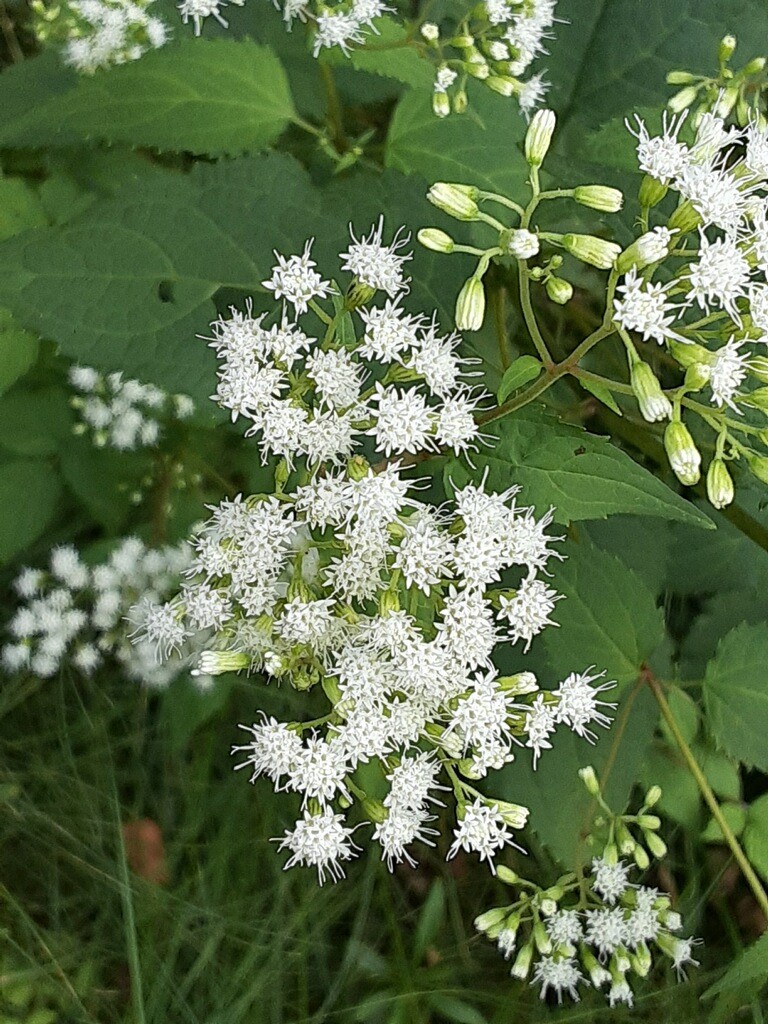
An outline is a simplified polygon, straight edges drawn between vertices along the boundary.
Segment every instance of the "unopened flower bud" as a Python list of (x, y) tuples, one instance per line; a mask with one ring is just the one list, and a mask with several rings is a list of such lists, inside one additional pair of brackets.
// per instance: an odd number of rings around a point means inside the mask
[(425, 40), (429, 42), (436, 42), (439, 37), (439, 29), (438, 25), (432, 22), (426, 22), (421, 26), (420, 33)]
[(658, 836), (656, 832), (643, 830), (643, 835), (647, 848), (657, 859), (661, 859), (665, 857), (667, 853), (667, 844)]
[(452, 108), (454, 113), (458, 114), (462, 114), (466, 111), (468, 104), (468, 99), (466, 91), (462, 88), (461, 88), (454, 92), (452, 99)]
[(582, 944), (580, 947), (580, 958), (584, 967), (590, 975), (590, 979), (594, 988), (598, 989), (603, 985), (611, 981), (611, 976), (609, 971), (603, 966), (599, 962), (587, 945)]
[(366, 818), (375, 824), (379, 824), (386, 820), (389, 812), (379, 800), (367, 796), (361, 803), (362, 808)]
[(685, 71), (671, 71), (666, 76), (666, 82), (671, 85), (681, 85), (692, 84), (697, 80), (695, 76), (689, 72)]
[(709, 466), (706, 479), (707, 496), (711, 504), (717, 509), (721, 509), (731, 504), (734, 499), (734, 486), (732, 478), (723, 459), (714, 459)]
[(487, 932), (489, 929), (501, 924), (505, 921), (507, 914), (507, 909), (499, 907), (490, 909), (477, 917), (474, 921), (474, 925), (475, 929), (481, 932)]
[(687, 486), (694, 486), (700, 479), (701, 456), (687, 427), (679, 420), (673, 420), (666, 428), (664, 436), (664, 443), (671, 468), (681, 483)]
[(642, 269), (665, 258), (669, 254), (672, 232), (664, 228), (657, 228), (642, 235), (633, 242), (621, 253), (616, 262), (617, 270), (621, 273), (625, 273), (633, 266)]
[(532, 672), (526, 671), (510, 676), (500, 677), (497, 681), (497, 685), (500, 690), (510, 694), (521, 695), (529, 694), (538, 691), (539, 688), (536, 677)]
[(642, 814), (637, 817), (637, 823), (641, 828), (654, 831), (659, 829), (661, 826), (661, 819), (656, 815)]
[(424, 228), (419, 231), (417, 237), (419, 242), (426, 248), (433, 251), (443, 253), (449, 253), (453, 252), (455, 245), (454, 240), (445, 232), (436, 228)]
[(761, 73), (764, 69), (766, 65), (766, 57), (756, 57), (749, 61), (743, 68), (743, 74), (747, 76), (755, 75)]
[(731, 34), (727, 34), (720, 42), (718, 50), (718, 62), (723, 63), (728, 62), (736, 49), (737, 43), (735, 36)]
[(657, 205), (664, 197), (668, 190), (668, 185), (664, 184), (647, 174), (643, 178), (640, 186), (638, 198), (641, 206), (651, 208)]
[(562, 236), (563, 247), (576, 258), (599, 269), (608, 270), (612, 268), (621, 251), (621, 247), (615, 243), (603, 239), (596, 236), (571, 233)]
[(539, 920), (535, 920), (532, 930), (532, 934), (536, 947), (541, 954), (548, 955), (552, 950), (552, 942), (543, 923)]
[(601, 185), (585, 185), (574, 188), (574, 198), (576, 202), (589, 208), (608, 213), (614, 213), (619, 211), (623, 204), (623, 194), (619, 189)]
[(542, 898), (540, 905), (540, 911), (544, 916), (549, 917), (553, 915), (557, 910), (558, 906), (556, 901), (550, 898)]
[(236, 672), (246, 669), (251, 665), (252, 658), (243, 652), (227, 651), (206, 651), (200, 655), (196, 669), (191, 674), (196, 675), (202, 675), (217, 676), (225, 673)]
[(588, 792), (595, 797), (599, 795), (600, 789), (596, 773), (592, 766), (586, 766), (577, 771)]
[(540, 167), (549, 149), (556, 122), (556, 118), (553, 111), (545, 109), (540, 109), (533, 116), (526, 132), (524, 147), (526, 161), (532, 167)]
[(697, 100), (698, 90), (695, 86), (690, 85), (684, 87), (672, 96), (668, 102), (669, 108), (675, 113), (679, 113), (688, 108)]
[(636, 865), (642, 871), (646, 870), (650, 864), (650, 860), (646, 851), (641, 845), (637, 844), (634, 849), (632, 855)]
[(441, 90), (437, 90), (433, 92), (432, 100), (433, 112), (438, 118), (443, 118), (449, 115), (451, 110), (450, 101), (447, 93)]
[(668, 224), (669, 229), (685, 234), (694, 230), (700, 226), (701, 222), (701, 217), (689, 200), (684, 200), (673, 212), (669, 219)]
[(370, 475), (371, 470), (368, 462), (363, 456), (355, 455), (348, 460), (346, 469), (349, 479), (355, 482), (358, 482)]
[(487, 86), (495, 92), (507, 98), (515, 94), (518, 88), (518, 84), (515, 79), (503, 76), (490, 75), (486, 80)]
[(713, 356), (708, 350), (694, 342), (682, 342), (671, 340), (668, 344), (669, 351), (680, 365), (686, 368), (694, 364), (698, 363), (706, 365), (713, 361)]
[(478, 206), (475, 198), (477, 191), (474, 187), (442, 182), (438, 182), (431, 187), (427, 194), (427, 199), (439, 209), (458, 220), (465, 221), (477, 220)]
[(662, 795), (661, 787), (654, 785), (650, 787), (645, 796), (645, 806), (650, 808), (658, 802)]
[(647, 422), (657, 422), (669, 418), (672, 413), (672, 404), (664, 394), (657, 378), (648, 364), (638, 359), (631, 368), (631, 387), (637, 399), (641, 414)]
[(464, 66), (466, 73), (479, 80), (487, 80), (490, 74), (490, 69), (488, 64), (478, 51), (472, 51), (465, 61)]
[(725, 119), (730, 115), (740, 96), (740, 90), (738, 86), (730, 86), (722, 91), (715, 104), (713, 110), (713, 114), (718, 117)]
[(640, 942), (635, 949), (630, 955), (630, 959), (633, 970), (641, 977), (646, 977), (650, 970), (652, 963), (652, 957), (645, 942)]
[(525, 980), (529, 974), (533, 953), (533, 944), (530, 942), (521, 948), (514, 962), (510, 972), (513, 977), (519, 980)]
[(628, 856), (633, 853), (636, 843), (628, 829), (623, 822), (618, 822), (616, 829), (616, 837), (622, 856)]
[(474, 37), (468, 34), (463, 35), (458, 35), (449, 40), (449, 45), (458, 49), (466, 49), (471, 48), (474, 44)]
[(700, 390), (710, 382), (712, 371), (709, 365), (702, 363), (693, 363), (687, 367), (684, 380), (686, 390), (692, 391), (696, 391)]
[(511, 230), (506, 239), (506, 247), (509, 254), (518, 259), (528, 259), (538, 254), (540, 250), (540, 243), (537, 235), (529, 230), (520, 228)]
[(457, 298), (455, 312), (455, 320), (456, 328), (460, 331), (477, 331), (482, 327), (485, 310), (485, 295), (482, 280), (473, 275), (464, 284)]
[(510, 885), (515, 885), (519, 880), (519, 875), (505, 865), (499, 865), (497, 868), (497, 878), (504, 883)]
[(545, 283), (545, 287), (548, 297), (553, 301), (561, 305), (565, 304), (572, 298), (573, 292), (573, 286), (567, 281), (561, 278), (550, 276)]
[(605, 862), (610, 865), (616, 865), (618, 862), (618, 849), (614, 843), (608, 843), (604, 849), (602, 857)]
[(529, 814), (529, 809), (524, 806), (498, 800), (494, 800), (494, 804), (498, 809), (499, 813), (507, 825), (512, 828), (518, 830), (524, 828), (527, 822)]
[(747, 458), (748, 464), (751, 471), (761, 482), (768, 484), (768, 457), (758, 455), (754, 453), (748, 453)]

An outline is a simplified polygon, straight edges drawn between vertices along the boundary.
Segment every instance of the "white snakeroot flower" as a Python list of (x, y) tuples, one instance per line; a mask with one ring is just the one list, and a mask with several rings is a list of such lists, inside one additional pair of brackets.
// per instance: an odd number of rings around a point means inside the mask
[(628, 933), (624, 910), (620, 908), (590, 910), (586, 912), (585, 939), (597, 949), (601, 962), (609, 956), (625, 945)]
[(689, 200), (706, 225), (715, 225), (729, 233), (735, 233), (744, 219), (748, 201), (754, 189), (735, 178), (730, 167), (703, 163), (689, 163), (676, 178), (675, 185), (681, 195)]
[(667, 184), (679, 175), (687, 165), (690, 158), (689, 148), (678, 141), (678, 135), (687, 115), (687, 110), (676, 117), (669, 118), (666, 110), (663, 115), (661, 136), (651, 136), (644, 122), (639, 116), (635, 114), (636, 129), (626, 122), (628, 130), (638, 139), (637, 151), (638, 163), (642, 171), (662, 183)]
[(70, 545), (63, 545), (53, 549), (51, 553), (51, 572), (66, 586), (73, 589), (80, 589), (87, 584), (89, 577), (89, 572), (87, 568), (82, 562), (76, 549)]
[(342, 269), (351, 273), (363, 284), (377, 291), (384, 291), (393, 299), (401, 292), (407, 291), (407, 282), (404, 278), (402, 268), (404, 263), (412, 257), (410, 253), (399, 255), (400, 250), (409, 243), (410, 235), (401, 236), (398, 230), (389, 246), (383, 244), (384, 219), (383, 215), (368, 236), (357, 240), (351, 230), (352, 242), (347, 251), (341, 255)]
[(396, 387), (385, 387), (377, 381), (374, 394), (370, 400), (371, 405), (375, 407), (375, 423), (367, 432), (376, 438), (376, 448), (387, 456), (408, 452), (414, 454), (425, 449), (434, 448), (435, 414), (427, 404), (425, 396), (415, 390), (398, 391)]
[(489, 22), (493, 25), (503, 24), (509, 21), (512, 16), (512, 9), (507, 0), (485, 0), (484, 4)]
[(276, 298), (284, 298), (293, 305), (297, 316), (307, 312), (309, 302), (317, 298), (323, 298), (332, 292), (330, 282), (324, 281), (315, 268), (317, 263), (309, 257), (314, 238), (305, 243), (304, 253), (286, 258), (276, 252), (277, 265), (273, 267), (271, 278), (261, 283), (266, 289), (273, 292)]
[(173, 651), (178, 651), (190, 634), (185, 626), (176, 606), (170, 602), (159, 604), (145, 598), (135, 609), (133, 621), (136, 627), (134, 636), (148, 642), (155, 648), (158, 661), (168, 658)]
[(620, 978), (612, 983), (608, 993), (608, 999), (611, 1009), (619, 1003), (632, 1007), (634, 1003), (634, 995), (628, 982), (624, 978)]
[(362, 343), (357, 350), (364, 358), (379, 362), (388, 363), (399, 359), (418, 344), (418, 334), (422, 318), (408, 315), (399, 306), (399, 300), (387, 299), (383, 307), (359, 308), (358, 313), (365, 325), (365, 333)]
[(564, 992), (568, 993), (575, 1002), (579, 1002), (579, 995), (577, 989), (578, 983), (584, 980), (584, 976), (578, 968), (574, 957), (570, 956), (562, 958), (543, 956), (535, 965), (532, 984), (537, 983), (541, 984), (540, 999), (545, 1000), (550, 987), (557, 996), (558, 1004), (562, 1004), (562, 999)]
[(565, 909), (557, 911), (545, 920), (546, 931), (555, 947), (564, 947), (569, 953), (574, 951), (574, 947), (583, 938), (583, 930), (578, 911)]
[(197, 37), (201, 34), (203, 23), (206, 18), (211, 16), (224, 28), (228, 28), (228, 23), (221, 13), (221, 8), (233, 3), (237, 6), (243, 6), (245, 0), (182, 0), (177, 6), (185, 25), (191, 20), (194, 26), (194, 32)]
[(303, 818), (296, 822), (295, 829), (286, 831), (283, 839), (279, 841), (278, 850), (288, 849), (292, 855), (285, 864), (286, 869), (298, 864), (317, 867), (319, 884), (323, 886), (327, 874), (334, 882), (345, 875), (342, 863), (353, 858), (359, 850), (351, 838), (354, 830), (345, 826), (343, 814), (334, 813), (330, 807), (326, 807), (318, 814), (314, 815), (305, 809)]
[(394, 12), (394, 8), (387, 5), (381, 0), (353, 0), (353, 3), (351, 12), (354, 18), (361, 24), (365, 24), (371, 27), (376, 34), (380, 34), (372, 23), (378, 18), (389, 12), (390, 13)]
[(690, 284), (689, 301), (695, 301), (708, 315), (713, 307), (725, 309), (736, 323), (740, 323), (740, 316), (736, 304), (737, 300), (746, 296), (751, 274), (749, 263), (735, 240), (731, 238), (719, 238), (712, 242), (701, 231), (698, 261), (691, 264), (686, 277)]
[(350, 795), (346, 787), (344, 780), (350, 769), (347, 753), (343, 745), (337, 741), (328, 741), (317, 735), (313, 735), (306, 742), (296, 760), (288, 772), (290, 787), (303, 794), (303, 805), (309, 800), (316, 800), (324, 805), (340, 794), (350, 801)]
[(746, 131), (746, 154), (744, 160), (744, 165), (756, 177), (762, 179), (768, 178), (768, 131), (756, 121), (751, 121), (748, 125)]
[(677, 282), (671, 282), (665, 285), (645, 281), (632, 267), (617, 288), (622, 297), (614, 299), (614, 319), (626, 330), (636, 331), (641, 334), (644, 340), (654, 340), (661, 345), (668, 340), (675, 340), (686, 343), (689, 339), (682, 336), (671, 327), (681, 312), (681, 307), (676, 307), (669, 301), (667, 293)]
[(592, 859), (592, 871), (594, 888), (603, 898), (606, 902), (612, 905), (625, 893), (630, 886), (629, 877), (629, 867), (621, 861), (610, 863), (601, 857)]
[(345, 56), (349, 55), (351, 46), (362, 43), (365, 37), (361, 29), (361, 23), (353, 12), (323, 10), (316, 18), (316, 30), (313, 47), (313, 54), (316, 58), (323, 48), (332, 48), (338, 46)]
[(442, 66), (437, 70), (434, 83), (434, 91), (438, 93), (445, 93), (454, 83), (458, 76), (456, 71), (446, 66)]
[(533, 638), (537, 635), (548, 625), (557, 625), (549, 617), (553, 611), (556, 603), (562, 596), (540, 579), (529, 576), (522, 581), (514, 597), (510, 598), (500, 595), (501, 610), (498, 617), (508, 620), (510, 629), (509, 636), (512, 643), (516, 643), (521, 639), (525, 641), (525, 651), (529, 649)]
[(306, 371), (313, 381), (322, 400), (332, 408), (340, 410), (347, 409), (358, 401), (364, 370), (360, 363), (354, 361), (350, 353), (344, 350), (316, 350), (306, 359)]
[(552, 694), (559, 699), (555, 718), (559, 722), (564, 722), (578, 735), (592, 743), (596, 742), (598, 736), (587, 726), (594, 722), (606, 729), (611, 725), (611, 719), (601, 711), (600, 707), (615, 709), (617, 705), (599, 700), (599, 694), (616, 686), (615, 681), (608, 681), (596, 687), (591, 684), (605, 676), (604, 671), (595, 675), (589, 675), (592, 667), (583, 673), (571, 673)]
[(460, 849), (478, 853), (481, 861), (487, 861), (491, 870), (495, 875), (494, 855), (506, 846), (510, 845), (520, 849), (514, 841), (496, 804), (490, 804), (479, 798), (464, 807), (464, 816), (458, 822), (454, 833), (455, 839), (448, 853), (448, 859), (454, 858)]
[(518, 100), (521, 111), (528, 121), (533, 112), (541, 106), (551, 84), (543, 78), (543, 73), (538, 73), (526, 81), (521, 87), (518, 94)]
[(463, 390), (446, 399), (440, 411), (435, 429), (435, 435), (438, 445), (451, 448), (456, 455), (477, 449), (477, 442), (481, 437), (479, 429), (476, 423), (475, 416), (481, 396), (473, 397), (469, 390)]
[(532, 749), (534, 754), (534, 770), (543, 749), (551, 749), (552, 745), (549, 741), (549, 737), (555, 732), (557, 723), (555, 715), (556, 705), (547, 701), (543, 693), (539, 693), (526, 714), (524, 724), (524, 730), (527, 736), (525, 746)]
[(399, 545), (393, 565), (402, 572), (408, 587), (414, 586), (428, 594), (433, 587), (452, 575), (450, 567), (453, 551), (453, 546), (450, 539), (434, 516), (428, 513), (417, 514), (409, 520), (405, 528), (405, 535)]
[(302, 755), (303, 747), (300, 735), (295, 731), (288, 728), (286, 724), (262, 713), (262, 721), (249, 726), (239, 724), (239, 728), (251, 733), (253, 738), (248, 744), (232, 746), (231, 753), (243, 753), (247, 755), (245, 760), (235, 766), (235, 770), (250, 766), (252, 772), (250, 782), (254, 783), (259, 776), (265, 775), (274, 783), (277, 789), (281, 788), (281, 779), (292, 771)]
[(518, 259), (525, 260), (538, 254), (540, 249), (540, 245), (538, 236), (526, 229), (516, 229), (511, 231), (507, 245), (508, 253)]
[(762, 343), (768, 344), (768, 285), (759, 283), (752, 283), (749, 287), (748, 294), (750, 306), (749, 310), (753, 324), (759, 331), (763, 332), (763, 336), (756, 340)]
[(741, 351), (743, 341), (736, 342), (732, 336), (729, 341), (716, 352), (711, 368), (710, 384), (714, 402), (719, 407), (726, 405), (738, 413), (740, 411), (734, 401), (739, 387), (748, 376), (749, 354)]

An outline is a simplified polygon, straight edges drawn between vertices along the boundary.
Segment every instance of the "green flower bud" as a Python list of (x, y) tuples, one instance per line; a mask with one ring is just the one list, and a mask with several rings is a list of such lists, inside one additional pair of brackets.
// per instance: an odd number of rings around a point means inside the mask
[(667, 855), (667, 845), (655, 832), (649, 831), (644, 831), (643, 835), (646, 845), (653, 856), (660, 860)]
[(720, 42), (718, 50), (718, 61), (721, 63), (727, 63), (735, 51), (737, 44), (736, 38), (731, 34), (727, 34)]
[(740, 96), (740, 91), (738, 86), (730, 86), (724, 90), (717, 100), (712, 111), (715, 115), (724, 119), (730, 115)]
[(621, 247), (615, 243), (603, 239), (596, 236), (569, 233), (562, 236), (563, 247), (576, 258), (599, 269), (608, 270), (612, 268), (621, 251)]
[(499, 865), (496, 872), (499, 879), (504, 883), (510, 885), (515, 885), (519, 880), (519, 875), (505, 865)]
[(366, 459), (359, 455), (354, 455), (347, 461), (347, 475), (353, 482), (358, 482), (370, 475), (370, 466)]
[(573, 292), (573, 287), (569, 282), (561, 278), (550, 276), (545, 283), (545, 287), (548, 297), (553, 301), (561, 305), (565, 304), (572, 298)]
[(485, 296), (482, 280), (475, 276), (471, 276), (465, 283), (460, 292), (456, 302), (455, 315), (456, 328), (460, 331), (477, 331), (482, 327), (485, 310)]
[(658, 830), (661, 826), (661, 820), (657, 815), (642, 814), (637, 817), (637, 823), (642, 829), (653, 830)]
[(671, 468), (681, 483), (687, 486), (694, 486), (700, 480), (700, 472), (701, 456), (687, 427), (679, 420), (673, 420), (666, 428), (664, 436), (664, 443)]
[(618, 822), (616, 829), (616, 836), (620, 851), (623, 856), (628, 856), (633, 853), (636, 843), (628, 829), (623, 822)]
[(657, 422), (670, 418), (672, 411), (672, 404), (664, 394), (657, 378), (648, 364), (639, 359), (632, 365), (630, 377), (632, 389), (637, 399), (641, 414), (647, 422)]
[(751, 471), (761, 482), (768, 484), (768, 457), (758, 455), (755, 453), (748, 453), (747, 458), (748, 464)]
[(543, 915), (549, 917), (557, 911), (557, 902), (550, 898), (542, 898), (540, 905), (540, 910)]
[(693, 363), (687, 367), (684, 381), (686, 389), (692, 391), (697, 391), (706, 386), (710, 382), (712, 370), (709, 365), (702, 363)]
[(713, 355), (705, 347), (693, 342), (687, 343), (670, 340), (668, 344), (669, 350), (679, 364), (686, 368), (696, 363), (707, 365), (713, 361)]
[(196, 676), (200, 675), (217, 676), (225, 673), (236, 672), (249, 668), (252, 660), (250, 656), (242, 652), (228, 651), (206, 651), (200, 655), (196, 668), (191, 674)]
[(598, 989), (603, 985), (611, 981), (611, 976), (608, 970), (602, 966), (588, 946), (581, 944), (579, 948), (579, 954), (582, 964), (589, 974), (591, 982), (594, 988)]
[(474, 45), (474, 37), (468, 34), (453, 37), (449, 42), (450, 46), (460, 49), (468, 49)]
[(366, 797), (362, 801), (361, 805), (366, 817), (374, 824), (378, 824), (386, 820), (389, 812), (380, 801), (370, 797)]
[(600, 792), (599, 782), (595, 771), (592, 766), (586, 766), (577, 771), (589, 794), (597, 798)]
[(356, 309), (368, 303), (376, 293), (376, 289), (369, 285), (356, 279), (350, 284), (345, 295), (345, 308), (348, 310)]
[(468, 104), (467, 92), (462, 88), (461, 88), (454, 92), (452, 99), (452, 108), (454, 113), (458, 114), (462, 114), (466, 111)]
[(688, 199), (679, 204), (669, 219), (668, 224), (669, 229), (677, 231), (682, 234), (686, 234), (694, 230), (700, 226), (701, 222), (701, 218), (699, 214), (692, 205)]
[(537, 949), (542, 954), (546, 955), (552, 952), (552, 942), (541, 920), (536, 919), (533, 925), (532, 932), (533, 939)]
[(473, 55), (466, 61), (464, 66), (467, 74), (479, 80), (484, 80), (488, 79), (490, 72), (488, 64), (479, 52)]
[(452, 253), (455, 247), (455, 241), (445, 232), (436, 228), (424, 228), (419, 231), (417, 237), (419, 242), (426, 248), (433, 251), (443, 253)]
[(336, 679), (333, 677), (323, 677), (322, 682), (322, 689), (328, 699), (334, 707), (341, 701), (342, 695)]
[(766, 57), (756, 57), (749, 61), (743, 68), (743, 75), (750, 76), (761, 73), (764, 69), (766, 65)]
[(475, 198), (477, 191), (474, 187), (442, 182), (438, 182), (431, 187), (427, 194), (427, 199), (439, 209), (458, 220), (465, 221), (476, 220), (479, 211)]
[(527, 822), (529, 814), (529, 809), (524, 806), (494, 799), (494, 803), (505, 823), (510, 827), (517, 830), (524, 828)]
[(529, 974), (533, 953), (533, 944), (529, 942), (521, 948), (514, 962), (510, 972), (511, 976), (519, 980), (525, 980)]
[(689, 72), (683, 71), (672, 71), (667, 74), (666, 78), (666, 82), (671, 85), (684, 85), (694, 83), (698, 78)]
[(477, 931), (486, 932), (497, 925), (501, 925), (505, 920), (507, 916), (507, 908), (492, 908), (477, 917), (474, 921), (474, 926)]
[(526, 132), (524, 147), (526, 161), (532, 168), (540, 167), (544, 160), (549, 149), (556, 122), (556, 117), (553, 111), (545, 109), (540, 109), (533, 116)]
[(664, 259), (669, 253), (669, 246), (662, 235), (655, 231), (651, 231), (643, 234), (629, 245), (619, 256), (616, 263), (617, 270), (621, 273), (625, 273), (633, 266), (642, 269), (651, 264)]
[(646, 851), (641, 845), (637, 844), (634, 849), (632, 855), (637, 867), (641, 870), (646, 870), (650, 864), (650, 860)]
[(717, 509), (721, 509), (731, 504), (734, 499), (734, 484), (723, 459), (714, 459), (709, 466), (706, 479), (707, 496), (711, 504)]
[(497, 681), (497, 685), (499, 689), (510, 694), (520, 695), (524, 695), (539, 691), (539, 687), (535, 675), (531, 672), (526, 671), (510, 676), (500, 677)]
[(661, 183), (646, 173), (643, 179), (639, 191), (639, 201), (641, 206), (651, 208), (657, 205), (664, 197), (668, 190), (668, 185)]
[(652, 963), (652, 957), (645, 942), (639, 943), (634, 952), (630, 954), (630, 960), (634, 971), (641, 977), (646, 977), (650, 970)]
[(656, 804), (661, 797), (662, 793), (661, 787), (654, 785), (650, 787), (645, 796), (645, 806), (650, 808)]
[(623, 193), (615, 188), (599, 185), (585, 185), (574, 188), (574, 198), (576, 202), (589, 208), (608, 213), (614, 213), (619, 211), (623, 204)]
[(437, 117), (442, 118), (447, 117), (451, 111), (450, 101), (447, 92), (440, 90), (433, 91), (432, 102), (433, 112)]
[(518, 88), (518, 84), (515, 79), (501, 76), (490, 75), (486, 80), (487, 86), (495, 92), (503, 96), (508, 98), (515, 94)]
[(605, 848), (603, 852), (603, 858), (608, 865), (616, 865), (618, 861), (618, 851), (616, 845), (613, 843), (609, 843)]
[(675, 113), (679, 113), (688, 108), (697, 100), (698, 90), (695, 86), (689, 86), (683, 88), (673, 95), (668, 102), (669, 108)]

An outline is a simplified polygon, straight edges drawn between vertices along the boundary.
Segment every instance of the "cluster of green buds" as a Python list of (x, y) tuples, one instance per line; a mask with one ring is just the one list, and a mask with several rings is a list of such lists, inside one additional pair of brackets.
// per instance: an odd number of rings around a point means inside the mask
[[(422, 229), (418, 235), (420, 243), (435, 252), (471, 254), (477, 260), (475, 268), (462, 287), (456, 303), (456, 325), (459, 330), (474, 331), (481, 329), (485, 312), (484, 277), (492, 261), (516, 268), (521, 278), (543, 287), (550, 300), (559, 304), (566, 304), (573, 295), (573, 286), (562, 274), (565, 253), (599, 270), (611, 270), (622, 251), (619, 245), (596, 235), (538, 230), (533, 223), (534, 215), (542, 202), (559, 199), (570, 199), (581, 206), (603, 213), (616, 213), (623, 204), (622, 191), (603, 185), (582, 185), (574, 188), (543, 191), (540, 186), (539, 173), (551, 143), (556, 121), (552, 110), (539, 110), (532, 119), (525, 137), (525, 156), (530, 171), (528, 185), (531, 195), (526, 207), (507, 197), (466, 184), (436, 182), (426, 196), (433, 205), (458, 221), (484, 223), (494, 234), (493, 242), (485, 249), (458, 243), (445, 232), (432, 228)], [(506, 223), (488, 211), (487, 204), (503, 208)], [(542, 255), (542, 244), (555, 251), (548, 256)], [(535, 257), (541, 257), (535, 265), (529, 264)]]
[(541, 103), (547, 88), (541, 74), (523, 77), (538, 54), (545, 52), (543, 42), (554, 22), (554, 4), (549, 0), (482, 0), (445, 32), (435, 22), (424, 22), (420, 29), (423, 52), (435, 65), (433, 108), (437, 116), (444, 117), (452, 113), (463, 113), (468, 105), (467, 84), (470, 79), (480, 82), (499, 95), (516, 99), (524, 115), (528, 116)]
[(511, 964), (511, 976), (539, 984), (542, 1000), (552, 993), (560, 1003), (566, 994), (577, 1001), (580, 984), (603, 989), (610, 1004), (633, 1004), (632, 979), (648, 976), (656, 953), (668, 958), (680, 977), (685, 965), (698, 963), (691, 955), (696, 941), (676, 936), (683, 924), (668, 895), (630, 880), (633, 870), (648, 870), (652, 859), (664, 857), (667, 848), (658, 834), (660, 819), (649, 812), (662, 794), (657, 785), (650, 788), (637, 814), (615, 815), (605, 801), (593, 768), (585, 768), (579, 773), (600, 812), (587, 839), (594, 853), (589, 874), (582, 870), (563, 874), (552, 885), (542, 886), (501, 865), (497, 867), (497, 878), (515, 890), (514, 902), (493, 908), (476, 918), (475, 926), (493, 940)]
[(744, 126), (757, 114), (764, 114), (768, 95), (768, 77), (765, 73), (766, 57), (754, 57), (736, 71), (729, 66), (737, 45), (737, 39), (728, 33), (721, 41), (718, 48), (718, 73), (713, 76), (706, 76), (682, 70), (671, 71), (667, 76), (667, 83), (681, 88), (669, 99), (669, 107), (676, 113), (691, 109), (694, 115), (694, 121), (704, 113), (711, 112), (723, 118), (733, 115), (738, 124)]

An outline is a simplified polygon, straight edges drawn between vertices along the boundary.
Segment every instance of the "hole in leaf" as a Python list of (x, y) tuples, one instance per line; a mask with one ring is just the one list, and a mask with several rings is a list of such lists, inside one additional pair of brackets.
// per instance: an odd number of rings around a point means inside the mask
[(160, 301), (166, 303), (174, 301), (173, 288), (173, 283), (169, 281), (162, 281), (158, 284), (157, 291), (158, 297)]

